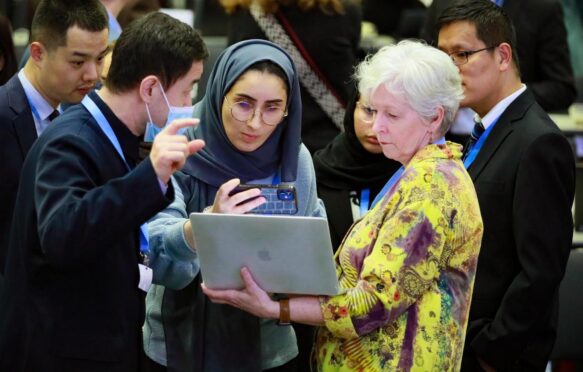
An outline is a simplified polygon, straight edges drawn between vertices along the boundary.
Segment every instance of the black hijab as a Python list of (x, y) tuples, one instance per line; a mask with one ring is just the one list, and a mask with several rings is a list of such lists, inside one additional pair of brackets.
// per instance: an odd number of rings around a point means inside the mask
[(340, 134), (329, 144), (323, 149), (314, 154), (314, 163), (318, 184), (337, 190), (360, 190), (364, 188), (371, 188), (371, 201), (401, 164), (396, 161), (385, 157), (382, 153), (374, 154), (367, 151), (357, 139), (354, 127), (354, 112), (359, 96), (356, 91), (348, 105), (344, 121), (344, 132)]

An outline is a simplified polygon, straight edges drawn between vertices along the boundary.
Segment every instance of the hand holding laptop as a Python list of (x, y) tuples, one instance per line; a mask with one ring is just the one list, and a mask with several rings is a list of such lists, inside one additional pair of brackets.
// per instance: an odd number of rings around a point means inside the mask
[(225, 304), (239, 308), (258, 317), (268, 319), (276, 319), (279, 315), (279, 305), (277, 301), (272, 300), (268, 293), (261, 288), (255, 281), (250, 271), (245, 266), (239, 271), (244, 284), (244, 288), (240, 290), (217, 290), (209, 289), (203, 282), (201, 285), (203, 292), (215, 303)]
[(283, 215), (231, 214), (217, 213), (191, 213), (190, 218), (194, 239), (196, 243), (202, 278), (208, 288), (215, 289), (243, 289), (245, 283), (241, 280), (240, 269), (246, 266), (253, 274), (260, 287), (271, 293), (326, 295), (334, 295), (340, 292), (326, 218)]

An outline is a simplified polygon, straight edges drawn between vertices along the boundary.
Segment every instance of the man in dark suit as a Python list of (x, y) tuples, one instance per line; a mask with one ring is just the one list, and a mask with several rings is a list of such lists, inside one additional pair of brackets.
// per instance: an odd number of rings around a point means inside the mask
[(196, 123), (192, 118), (172, 121), (155, 139), (149, 157), (138, 163), (139, 137), (144, 134), (147, 123), (161, 127), (172, 118), (178, 118), (176, 107), (191, 106), (191, 89), (201, 76), (203, 59), (209, 55), (200, 35), (189, 26), (162, 13), (151, 13), (127, 28), (117, 42), (105, 87), (86, 96), (80, 105), (70, 108), (55, 121), (33, 145), (23, 165), (5, 271), (5, 289), (0, 312), (0, 371), (138, 371), (143, 357), (141, 328), (144, 320), (144, 299), (153, 275), (143, 258), (148, 252), (146, 221), (172, 201), (174, 194), (169, 179), (172, 173), (182, 166), (187, 156), (203, 147), (202, 140), (188, 142), (185, 136), (176, 134), (179, 129)]
[[(502, 7), (512, 21), (516, 30), (517, 46), (516, 51), (520, 62), (521, 80), (528, 85), (540, 106), (548, 112), (566, 110), (573, 102), (576, 96), (576, 92), (573, 72), (571, 64), (563, 12), (560, 0), (496, 0)], [(452, 4), (453, 0), (434, 0), (427, 11), (426, 20), (420, 36), (433, 45), (437, 45), (437, 30), (435, 26), (438, 18), (447, 7)]]
[(3, 180), (0, 184), (0, 281), (3, 275), (14, 206), (22, 164), (31, 146), (40, 134), (57, 114), (56, 110), (61, 102), (79, 103), (84, 96), (92, 89), (100, 76), (103, 58), (107, 52), (108, 17), (105, 9), (98, 0), (80, 1), (44, 0), (37, 7), (32, 25), (30, 47), (32, 56), (21, 71), (0, 88), (0, 147), (1, 171)]
[(465, 97), (461, 104), (475, 110), (483, 124), (476, 124), (473, 134), (478, 140), (469, 144), (464, 163), (475, 184), (484, 224), (484, 233), (478, 263), (461, 370), (544, 371), (555, 340), (558, 303), (558, 288), (564, 273), (572, 242), (573, 225), (571, 211), (575, 184), (574, 156), (568, 141), (536, 101), (531, 89), (522, 84), (515, 52), (515, 40), (511, 22), (502, 10), (488, 0), (470, 0), (455, 4), (443, 12), (438, 22), (439, 28), (438, 47), (451, 56), (460, 71)]

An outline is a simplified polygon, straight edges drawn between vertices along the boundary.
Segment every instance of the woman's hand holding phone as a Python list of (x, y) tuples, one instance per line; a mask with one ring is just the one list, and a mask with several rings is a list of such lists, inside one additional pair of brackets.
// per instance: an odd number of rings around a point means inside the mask
[(232, 179), (222, 184), (216, 194), (214, 202), (210, 210), (213, 213), (221, 213), (244, 214), (265, 203), (266, 199), (261, 196), (261, 190), (258, 188), (252, 188), (241, 192), (233, 193), (240, 184), (240, 179)]

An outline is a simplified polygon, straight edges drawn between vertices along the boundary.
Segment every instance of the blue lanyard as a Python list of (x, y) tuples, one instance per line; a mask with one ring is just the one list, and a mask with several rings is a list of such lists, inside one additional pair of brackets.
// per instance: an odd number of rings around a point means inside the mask
[(464, 165), (467, 170), (471, 166), (484, 144), (484, 143), (497, 122), (499, 118), (499, 116), (485, 131), (480, 137), (479, 139), (469, 151), (467, 156), (464, 161)]
[(360, 211), (360, 217), (364, 216), (368, 210), (369, 209), (370, 193), (370, 188), (366, 188), (361, 190), (360, 203), (360, 207), (359, 205)]
[(278, 185), (280, 183), (280, 179), (279, 170), (274, 176), (272, 181), (272, 185)]
[[(82, 101), (82, 103), (96, 121), (100, 128), (107, 137), (114, 147), (124, 162), (129, 171), (131, 169), (126, 160), (118, 140), (111, 126), (106, 118), (91, 98), (87, 94)], [(148, 227), (146, 222), (140, 226), (140, 252), (144, 255), (148, 254), (149, 250), (148, 233)]]
[[(371, 209), (375, 207), (376, 205), (393, 186), (400, 178), (404, 170), (404, 166), (401, 166), (393, 175), (389, 180), (383, 187), (379, 193), (372, 202)], [(446, 144), (445, 138), (441, 137), (431, 144), (442, 144), (440, 145)]]

